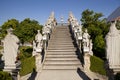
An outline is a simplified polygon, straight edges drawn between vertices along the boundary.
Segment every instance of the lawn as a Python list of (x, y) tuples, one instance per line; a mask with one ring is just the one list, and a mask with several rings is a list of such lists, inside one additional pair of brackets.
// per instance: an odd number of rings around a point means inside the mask
[(104, 67), (104, 61), (101, 59), (95, 56), (91, 56), (90, 60), (91, 62), (90, 70), (94, 72), (98, 73), (102, 75), (106, 75), (106, 71)]

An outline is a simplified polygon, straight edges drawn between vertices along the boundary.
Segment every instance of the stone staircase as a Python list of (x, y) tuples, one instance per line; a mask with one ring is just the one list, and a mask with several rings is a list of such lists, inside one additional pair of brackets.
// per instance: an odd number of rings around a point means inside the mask
[(77, 50), (74, 44), (73, 43), (74, 41), (72, 39), (69, 28), (68, 26), (58, 26), (60, 27), (56, 27), (53, 32), (49, 41), (46, 55), (45, 60), (43, 66), (43, 70), (77, 70), (77, 68), (83, 69), (82, 68), (81, 63), (76, 54), (76, 50)]

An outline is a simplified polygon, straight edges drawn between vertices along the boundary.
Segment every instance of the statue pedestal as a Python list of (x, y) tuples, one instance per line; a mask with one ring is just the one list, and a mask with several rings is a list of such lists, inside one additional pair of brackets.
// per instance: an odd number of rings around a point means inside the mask
[(89, 47), (84, 47), (83, 49), (85, 54), (89, 53)]
[(36, 69), (36, 71), (38, 71), (40, 66), (41, 66), (41, 61), (42, 57), (40, 53), (37, 53), (37, 55), (35, 55)]
[(84, 58), (84, 68), (85, 72), (90, 71), (90, 59), (91, 55), (89, 53), (85, 53)]
[(5, 65), (3, 72), (4, 71), (11, 73), (12, 73), (12, 71), (16, 69), (16, 64), (8, 64), (10, 65)]
[(42, 51), (42, 46), (41, 48), (37, 48), (36, 51), (37, 53), (41, 53)]

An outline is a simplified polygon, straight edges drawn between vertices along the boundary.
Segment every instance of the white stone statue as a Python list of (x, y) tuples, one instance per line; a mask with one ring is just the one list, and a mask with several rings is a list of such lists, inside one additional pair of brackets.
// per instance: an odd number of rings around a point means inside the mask
[(4, 51), (3, 55), (5, 63), (4, 71), (5, 69), (5, 71), (9, 69), (16, 69), (16, 64), (15, 64), (17, 56), (19, 45), (19, 38), (18, 40), (17, 36), (13, 35), (12, 32), (12, 28), (11, 28), (7, 30), (7, 34), (8, 33), (4, 39), (4, 44), (3, 48), (4, 46)]
[(92, 55), (93, 55), (93, 51), (92, 50), (93, 46), (92, 39), (90, 39), (89, 46), (89, 54)]
[(113, 69), (114, 72), (118, 72), (119, 71), (120, 73), (120, 33), (118, 29), (117, 31), (116, 24), (115, 22), (111, 24), (110, 29), (108, 33), (108, 35), (107, 33), (105, 40), (106, 38), (106, 55), (109, 65), (110, 68)]
[(85, 47), (89, 47), (89, 42), (90, 36), (87, 31), (87, 29), (85, 29), (85, 32), (83, 34), (83, 46)]
[(35, 35), (36, 47), (36, 52), (42, 52), (42, 47), (43, 43), (42, 40), (43, 38), (40, 32), (40, 30), (38, 30), (38, 32), (36, 36)]
[(62, 15), (60, 19), (62, 20), (60, 20), (62, 24), (64, 21), (64, 17)]

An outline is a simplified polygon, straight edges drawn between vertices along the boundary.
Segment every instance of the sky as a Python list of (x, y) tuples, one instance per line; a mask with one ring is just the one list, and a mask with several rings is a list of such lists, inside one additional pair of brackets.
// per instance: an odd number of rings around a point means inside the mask
[(5, 21), (6, 23), (6, 21), (14, 18), (18, 20), (19, 20), (19, 22), (24, 20), (26, 18), (30, 18), (32, 20), (37, 20), (39, 23), (40, 24), (44, 25), (52, 11), (54, 11), (55, 15), (55, 17), (57, 20), (57, 22), (60, 22), (61, 15), (62, 16), (64, 17), (64, 21), (67, 22), (69, 12), (72, 11), (72, 12), (76, 18), (77, 18), (79, 22), (81, 18), (81, 14), (84, 10), (89, 9), (94, 11), (97, 12), (103, 13), (104, 16), (103, 17), (107, 18), (114, 10), (120, 6), (120, 0), (0, 0), (0, 25), (4, 24)]

